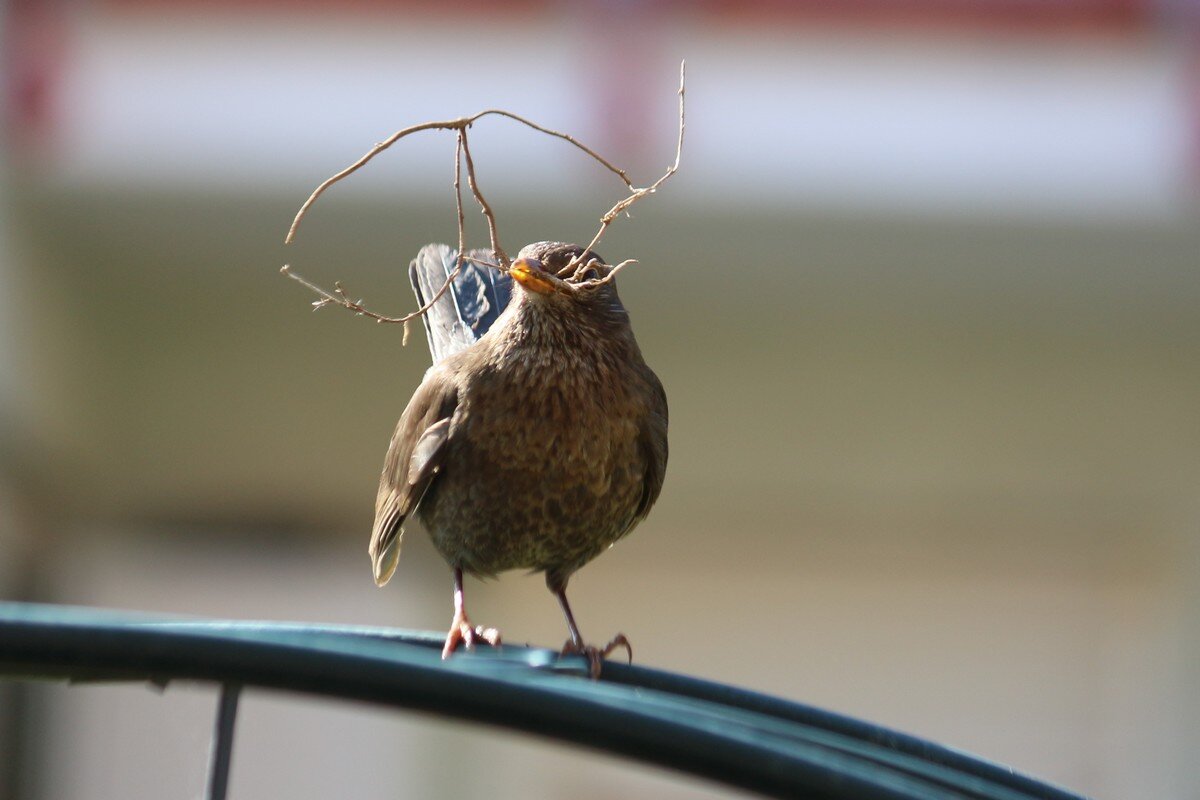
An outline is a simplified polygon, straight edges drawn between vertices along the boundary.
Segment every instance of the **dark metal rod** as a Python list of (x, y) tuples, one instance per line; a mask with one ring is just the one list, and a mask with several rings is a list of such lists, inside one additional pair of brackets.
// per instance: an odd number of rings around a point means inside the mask
[(442, 661), (440, 635), (415, 634), (384, 629), (175, 619), (88, 609), (0, 603), (0, 675), (57, 676), (80, 680), (147, 680), (162, 684), (179, 679), (197, 679), (238, 686), (260, 686), (399, 707), (539, 734), (691, 773), (770, 796), (834, 800), (1077, 800), (1078, 796), (954, 751), (882, 728), (755, 693), (619, 663), (606, 663), (601, 681), (586, 680), (586, 659), (558, 657), (556, 652), (526, 647), (483, 648)]
[(218, 703), (206, 797), (209, 800), (226, 800), (229, 780), (235, 725), (241, 689), (241, 685), (226, 683), (221, 686)]

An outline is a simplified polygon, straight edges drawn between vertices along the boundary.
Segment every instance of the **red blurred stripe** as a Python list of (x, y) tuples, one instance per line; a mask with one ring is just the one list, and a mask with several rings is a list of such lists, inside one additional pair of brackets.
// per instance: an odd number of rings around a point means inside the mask
[(214, 9), (221, 12), (277, 10), (281, 14), (331, 13), (396, 15), (415, 14), (439, 17), (532, 18), (590, 7), (597, 12), (612, 9), (614, 14), (627, 13), (631, 5), (643, 5), (646, 11), (679, 15), (690, 21), (723, 25), (807, 25), (830, 23), (871, 27), (964, 27), (988, 29), (1123, 30), (1153, 25), (1160, 6), (1153, 0), (838, 0), (705, 0), (688, 4), (679, 0), (646, 0), (620, 3), (613, 7), (599, 1), (588, 3), (542, 0), (514, 0), (510, 2), (484, 2), (477, 0), (451, 4), (429, 0), (313, 0), (305, 3), (298, 0), (101, 0), (108, 7), (142, 11)]

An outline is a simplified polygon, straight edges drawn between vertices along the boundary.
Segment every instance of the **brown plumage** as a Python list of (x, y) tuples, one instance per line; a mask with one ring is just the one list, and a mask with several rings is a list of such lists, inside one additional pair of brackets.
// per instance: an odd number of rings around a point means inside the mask
[(564, 280), (556, 276), (583, 248), (545, 241), (523, 248), (509, 273), (517, 285), (503, 313), (475, 343), (446, 357), (427, 372), (400, 419), (384, 462), (370, 547), (376, 582), (383, 586), (396, 568), (404, 522), (415, 512), (455, 575), (455, 617), (442, 655), (448, 656), (462, 640), (470, 647), (476, 637), (498, 642), (496, 631), (470, 627), (462, 600), (462, 572), (486, 577), (511, 568), (541, 571), (562, 605), (572, 637), (563, 651), (585, 653), (597, 675), (601, 658), (618, 645), (629, 647), (622, 635), (602, 650), (583, 643), (564, 594), (570, 575), (628, 533), (646, 516), (662, 488), (667, 458), (667, 404), (663, 386), (644, 361), (613, 282), (603, 280), (610, 268), (597, 259)]

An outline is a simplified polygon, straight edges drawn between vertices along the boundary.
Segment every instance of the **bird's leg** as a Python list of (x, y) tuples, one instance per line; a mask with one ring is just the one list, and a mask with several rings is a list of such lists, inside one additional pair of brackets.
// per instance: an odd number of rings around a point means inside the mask
[(462, 568), (456, 567), (454, 571), (454, 617), (449, 630), (442, 653), (442, 659), (448, 658), (461, 642), (468, 650), (472, 650), (477, 640), (482, 640), (493, 646), (498, 646), (501, 642), (500, 632), (493, 628), (473, 627), (466, 614), (463, 587)]
[(557, 598), (566, 620), (571, 637), (565, 644), (561, 651), (562, 655), (579, 654), (588, 658), (590, 676), (593, 680), (599, 678), (603, 660), (620, 647), (627, 651), (630, 664), (632, 661), (632, 647), (625, 635), (619, 633), (602, 649), (585, 643), (575, 620), (566, 595), (566, 583), (552, 583), (548, 580), (548, 586)]

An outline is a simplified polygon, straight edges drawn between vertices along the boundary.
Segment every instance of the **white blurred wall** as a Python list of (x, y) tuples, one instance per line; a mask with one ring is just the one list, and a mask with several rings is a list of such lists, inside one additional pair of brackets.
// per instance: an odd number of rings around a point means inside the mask
[[(576, 54), (581, 39), (634, 29), (565, 10), (556, 17), (500, 16), (481, 28), (451, 17), (384, 15), (380, 19), (246, 12), (228, 19), (201, 10), (122, 16), (92, 6), (73, 19), (73, 46), (61, 88), (53, 180), (73, 185), (222, 188), (234, 185), (255, 191), (292, 185), (303, 166), (317, 180), (347, 164), (389, 133), (421, 120), (452, 119), (487, 108), (504, 107), (595, 144), (616, 141), (641, 169), (633, 178), (647, 183), (671, 160), (676, 118), (673, 96), (679, 60), (690, 57), (690, 121), (686, 166), (694, 203), (835, 208), (971, 217), (1162, 219), (1190, 211), (1195, 175), (1193, 43), (1185, 36), (1078, 35), (998, 30), (987, 35), (845, 27), (677, 25), (646, 12), (647, 34)], [(487, 120), (477, 125), (476, 146), (488, 186), (500, 194), (553, 189), (558, 175), (588, 175), (579, 154), (506, 121)], [(448, 136), (426, 132), (385, 158), (403, 163), (400, 174), (379, 165), (354, 189), (393, 194), (401, 184), (443, 186), (453, 149)], [(471, 50), (454, 42), (497, 42), (497, 50)]]

